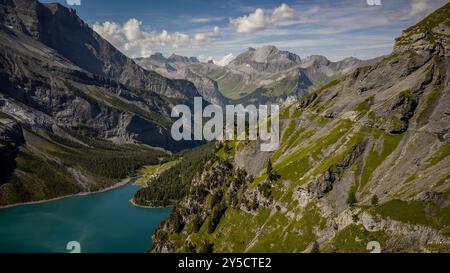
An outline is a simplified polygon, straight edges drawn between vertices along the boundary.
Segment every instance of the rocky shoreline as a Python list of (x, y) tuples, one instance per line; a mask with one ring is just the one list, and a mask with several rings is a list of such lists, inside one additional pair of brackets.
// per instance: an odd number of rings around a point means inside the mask
[(141, 205), (137, 204), (134, 200), (134, 198), (132, 198), (129, 200), (132, 205), (136, 207), (149, 209), (156, 208), (173, 208), (173, 206), (149, 206)]

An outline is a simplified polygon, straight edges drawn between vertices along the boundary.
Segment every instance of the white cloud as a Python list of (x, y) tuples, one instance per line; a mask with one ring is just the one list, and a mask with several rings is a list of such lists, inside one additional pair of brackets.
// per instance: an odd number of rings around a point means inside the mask
[(254, 12), (244, 16), (232, 19), (230, 19), (230, 24), (236, 28), (237, 32), (242, 33), (250, 33), (260, 31), (272, 26), (280, 22), (291, 20), (294, 16), (295, 10), (290, 7), (286, 4), (282, 4), (282, 5), (274, 9), (271, 15), (267, 14), (263, 9), (257, 8)]
[(270, 23), (269, 17), (265, 15), (265, 12), (261, 9), (258, 8), (252, 13), (247, 16), (245, 14), (244, 16), (233, 19), (230, 20), (230, 24), (236, 28), (237, 32), (243, 33), (254, 32), (261, 30), (262, 30), (268, 27)]
[(134, 18), (129, 20), (122, 25), (112, 22), (107, 21), (101, 24), (96, 22), (93, 26), (93, 29), (104, 38), (116, 47), (123, 51), (127, 56), (134, 57), (148, 56), (155, 52), (156, 49), (167, 48), (175, 49), (183, 46), (194, 45), (208, 41), (207, 35), (202, 33), (198, 33), (191, 37), (187, 34), (179, 32), (169, 32), (165, 30), (160, 32), (154, 31), (146, 31), (142, 29), (142, 22)]
[(143, 38), (143, 33), (140, 29), (140, 27), (142, 23), (136, 19), (130, 19), (124, 24), (123, 29), (125, 36), (127, 40), (132, 41), (138, 40)]
[(72, 6), (73, 5), (79, 5), (77, 6), (81, 5), (81, 0), (66, 0), (66, 2), (67, 4)]
[(409, 14), (410, 17), (416, 17), (423, 16), (431, 11), (432, 7), (429, 1), (430, 0), (411, 0), (411, 8)]
[(278, 22), (292, 19), (294, 16), (294, 9), (290, 8), (287, 4), (282, 4), (281, 6), (276, 8), (273, 12), (272, 17), (272, 21)]
[(187, 20), (191, 23), (198, 24), (204, 24), (223, 20), (228, 18), (219, 16), (217, 17), (200, 17), (190, 18)]
[(203, 33), (197, 33), (196, 35), (195, 33), (194, 40), (196, 41), (200, 41), (198, 42), (205, 41), (207, 39), (206, 35)]
[[(394, 39), (407, 27), (415, 23), (433, 10), (444, 4), (445, 0), (406, 0), (397, 5), (386, 3), (380, 8), (368, 8), (363, 0), (361, 5), (354, 5), (352, 0), (346, 0), (341, 3), (334, 1), (320, 1), (314, 4), (302, 3), (274, 6), (270, 9), (250, 9), (229, 19), (229, 26), (223, 24), (226, 18), (221, 21), (205, 17), (183, 17), (174, 25), (186, 27), (186, 22), (193, 25), (188, 29), (181, 32), (170, 32), (151, 29), (135, 20), (122, 24), (107, 22), (94, 25), (95, 30), (130, 57), (146, 56), (156, 52), (160, 52), (167, 55), (173, 53), (186, 56), (196, 56), (206, 61), (211, 59), (220, 64), (223, 56), (231, 52), (236, 56), (244, 49), (248, 47), (258, 47), (264, 45), (274, 45), (284, 50), (295, 52), (300, 55), (322, 54), (333, 60), (349, 56), (364, 58), (379, 56), (391, 52)], [(200, 26), (196, 27), (189, 19), (196, 21)], [(251, 35), (241, 35), (257, 31)]]
[(200, 23), (205, 24), (203, 23), (208, 23), (212, 20), (211, 19), (207, 17), (204, 17), (200, 18), (194, 18), (190, 19), (190, 22), (193, 23)]

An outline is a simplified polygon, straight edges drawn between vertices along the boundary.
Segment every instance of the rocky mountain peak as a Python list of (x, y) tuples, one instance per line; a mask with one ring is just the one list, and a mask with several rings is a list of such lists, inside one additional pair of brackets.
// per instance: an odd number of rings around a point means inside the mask
[(189, 60), (194, 63), (198, 63), (200, 61), (195, 57), (190, 57)]
[(134, 59), (137, 61), (142, 61), (149, 60), (154, 61), (159, 63), (163, 63), (167, 61), (167, 58), (161, 53), (155, 53), (147, 57), (143, 57)]
[(167, 59), (169, 62), (180, 63), (197, 63), (199, 62), (197, 58), (195, 57), (188, 57), (175, 54), (170, 55)]
[(280, 50), (274, 46), (268, 45), (256, 49), (250, 48), (246, 51), (235, 58), (229, 65), (231, 67), (238, 67), (242, 66), (246, 67), (250, 67), (257, 71), (262, 72), (268, 72), (272, 73), (281, 71), (300, 64), (301, 60), (299, 56), (293, 53), (286, 51)]
[(450, 14), (450, 3), (448, 3), (415, 25), (405, 30), (400, 37), (395, 40), (394, 53), (400, 53), (411, 50), (419, 54), (426, 51), (430, 52), (435, 51), (443, 51), (444, 54), (448, 53), (450, 46), (450, 20), (447, 15)]
[(344, 59), (338, 62), (337, 62), (339, 66), (351, 67), (356, 66), (362, 63), (363, 61), (357, 58), (353, 57), (348, 57)]
[(82, 26), (87, 26), (77, 15), (75, 10), (71, 8), (68, 8), (58, 3), (53, 3), (43, 4), (35, 0), (5, 0), (0, 1), (2, 13), (5, 15), (0, 18), (0, 23), (8, 25), (15, 29), (19, 30), (45, 43), (51, 43), (49, 27), (54, 25), (57, 22), (63, 29), (65, 25), (74, 28)]
[(312, 55), (307, 57), (302, 60), (302, 66), (305, 67), (314, 66), (312, 65), (318, 66), (327, 65), (331, 62), (324, 56), (320, 55)]

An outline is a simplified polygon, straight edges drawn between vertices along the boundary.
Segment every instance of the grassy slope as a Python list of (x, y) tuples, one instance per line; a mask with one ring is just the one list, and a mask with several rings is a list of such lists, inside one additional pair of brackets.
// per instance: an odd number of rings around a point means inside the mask
[[(290, 216), (285, 212), (268, 210), (260, 207), (254, 214), (230, 208), (226, 212), (216, 230), (211, 234), (207, 233), (205, 225), (189, 236), (189, 240), (197, 245), (214, 242), (214, 251), (223, 252), (235, 251), (264, 252), (292, 252), (303, 251), (312, 245), (317, 239), (315, 233), (326, 225), (312, 202), (303, 210), (299, 208), (293, 198), (293, 190), (334, 165), (347, 154), (359, 143), (365, 140), (372, 143), (371, 149), (364, 155), (362, 168), (356, 182), (358, 192), (362, 194), (367, 185), (371, 184), (372, 174), (398, 147), (404, 135), (393, 135), (378, 129), (362, 126), (357, 122), (347, 119), (329, 119), (316, 114), (315, 109), (321, 108), (320, 104), (313, 103), (304, 109), (297, 109), (297, 103), (281, 112), (282, 123), (286, 125), (282, 135), (281, 147), (272, 156), (273, 167), (281, 176), (281, 180), (273, 183), (272, 195), (278, 203), (285, 205)], [(369, 211), (407, 223), (424, 224), (446, 231), (449, 225), (447, 214), (448, 207), (444, 209), (434, 208), (437, 212), (424, 217), (424, 209), (417, 204), (402, 203), (394, 208), (388, 203)], [(320, 247), (323, 251), (339, 251), (368, 252), (365, 248), (369, 241), (377, 240), (384, 243), (388, 236), (383, 232), (370, 232), (357, 225), (351, 225), (338, 233), (334, 240)], [(183, 251), (187, 251), (185, 244), (186, 238), (180, 234), (175, 234), (170, 238)], [(442, 148), (440, 153), (430, 159), (431, 162), (437, 162), (448, 156), (447, 145)], [(264, 175), (255, 179), (249, 188), (256, 188), (268, 178)], [(369, 112), (370, 104), (365, 104), (364, 107), (357, 107), (355, 111), (361, 112), (364, 116)], [(339, 81), (335, 81), (316, 91), (318, 94), (339, 84)], [(311, 122), (306, 124), (296, 124), (299, 116), (308, 117)], [(230, 141), (231, 149), (230, 155), (241, 146)], [(388, 213), (400, 208), (402, 217)], [(222, 148), (218, 153), (220, 157), (227, 158)], [(297, 216), (294, 221), (292, 214)], [(189, 232), (190, 227), (184, 228)]]
[(139, 177), (136, 181), (136, 183), (140, 185), (145, 187), (152, 178), (152, 177), (157, 176), (166, 171), (170, 169), (180, 162), (178, 161), (180, 160), (173, 160), (168, 162), (160, 164), (154, 165), (149, 165), (145, 166), (141, 169), (138, 172)]
[(226, 97), (236, 101), (236, 103), (257, 103), (269, 99), (291, 94), (295, 88), (299, 81), (299, 74), (297, 70), (286, 71), (267, 77), (266, 81), (271, 83), (257, 85), (259, 84), (255, 84), (263, 79), (252, 80), (248, 83), (246, 83), (243, 76), (223, 69), (210, 70), (206, 75), (210, 78), (217, 81), (220, 92)]

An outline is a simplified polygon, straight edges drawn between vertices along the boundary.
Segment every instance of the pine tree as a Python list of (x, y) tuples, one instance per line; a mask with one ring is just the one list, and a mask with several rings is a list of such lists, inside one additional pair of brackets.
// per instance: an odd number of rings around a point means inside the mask
[(224, 150), (227, 154), (230, 150), (231, 152), (231, 147), (229, 145), (228, 141), (225, 141), (224, 144)]
[(377, 195), (373, 195), (371, 201), (371, 203), (373, 206), (377, 206), (379, 202), (378, 196)]
[(318, 242), (316, 241), (315, 241), (312, 247), (311, 252), (312, 253), (320, 253), (320, 247)]
[(270, 157), (267, 166), (266, 173), (270, 181), (270, 182), (277, 181), (281, 176), (279, 174), (274, 171), (272, 163)]
[(267, 167), (266, 172), (269, 178), (272, 176), (273, 172), (273, 168), (272, 163), (270, 157), (267, 165)]
[(347, 202), (347, 204), (351, 207), (352, 207), (357, 203), (356, 194), (355, 196), (355, 192), (352, 188), (352, 191), (351, 189), (348, 195)]

